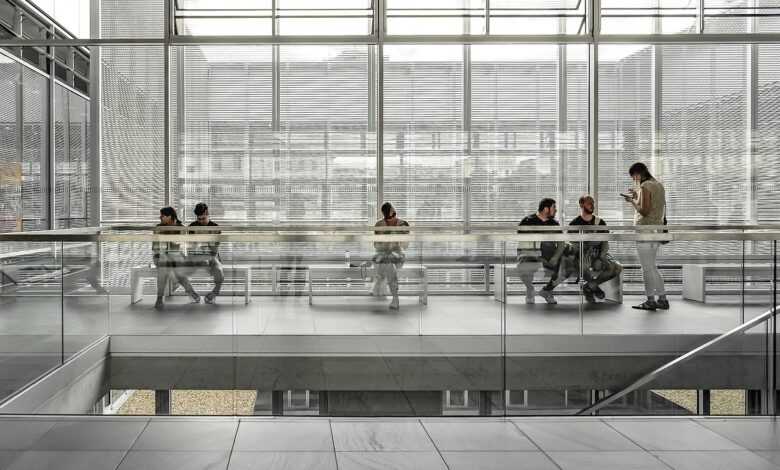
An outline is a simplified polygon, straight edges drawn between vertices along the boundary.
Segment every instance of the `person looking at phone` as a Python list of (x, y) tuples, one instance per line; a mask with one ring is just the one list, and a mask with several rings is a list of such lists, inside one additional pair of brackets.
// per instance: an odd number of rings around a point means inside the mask
[[(622, 194), (623, 198), (631, 205), (635, 212), (634, 219), (634, 225), (663, 225), (666, 211), (665, 189), (663, 185), (653, 177), (644, 163), (638, 162), (630, 167), (628, 172), (634, 183), (635, 187)], [(642, 270), (647, 300), (632, 308), (644, 310), (669, 309), (669, 303), (667, 298), (663, 279), (657, 266), (657, 256), (661, 243), (657, 241), (637, 241), (637, 250)]]

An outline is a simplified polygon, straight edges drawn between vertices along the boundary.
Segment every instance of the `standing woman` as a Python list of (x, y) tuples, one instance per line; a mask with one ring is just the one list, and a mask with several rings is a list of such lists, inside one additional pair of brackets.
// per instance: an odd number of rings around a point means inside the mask
[[(666, 211), (665, 190), (663, 185), (653, 177), (644, 163), (639, 162), (632, 165), (629, 170), (629, 174), (634, 181), (636, 189), (631, 189), (624, 197), (632, 206), (635, 211), (634, 220), (634, 225), (663, 225)], [(637, 249), (643, 275), (647, 300), (632, 308), (644, 310), (669, 309), (669, 303), (666, 296), (663, 279), (657, 266), (657, 256), (661, 243), (657, 241), (636, 241)]]

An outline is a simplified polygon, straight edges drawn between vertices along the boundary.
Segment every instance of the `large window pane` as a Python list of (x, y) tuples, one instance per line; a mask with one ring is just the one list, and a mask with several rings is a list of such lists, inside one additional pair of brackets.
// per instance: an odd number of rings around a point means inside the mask
[(399, 210), (400, 217), (418, 224), (463, 221), (464, 175), (469, 171), (466, 156), (467, 139), (464, 132), (463, 115), (464, 74), (463, 65), (463, 45), (420, 45), (416, 46), (385, 46), (384, 69), (384, 189), (385, 199), (391, 201)]
[(471, 143), (471, 222), (514, 221), (536, 210), (538, 201), (543, 197), (552, 197), (559, 201), (560, 219), (567, 220), (576, 216), (578, 196), (587, 189), (587, 48), (583, 46), (538, 45), (496, 46), (472, 46)]

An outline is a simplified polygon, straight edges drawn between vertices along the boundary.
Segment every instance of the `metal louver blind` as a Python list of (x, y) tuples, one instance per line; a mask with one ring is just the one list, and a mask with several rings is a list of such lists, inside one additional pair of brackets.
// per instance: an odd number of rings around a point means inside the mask
[(86, 99), (58, 85), (55, 88), (55, 146), (56, 180), (55, 211), (57, 228), (75, 228), (88, 226), (90, 213), (94, 209), (89, 206), (90, 177), (89, 166), (90, 162), (88, 153), (89, 103)]
[[(535, 210), (541, 197), (552, 197), (559, 201), (559, 217), (563, 222), (573, 218), (577, 212), (576, 198), (587, 186), (587, 173), (572, 171), (569, 162), (580, 167), (587, 147), (577, 143), (578, 130), (587, 129), (587, 111), (581, 111), (587, 102), (587, 89), (576, 83), (569, 89), (568, 64), (559, 65), (560, 46), (473, 46), (471, 74), (472, 87), (471, 154), (473, 160), (470, 191), (472, 199), (470, 217), (473, 222), (515, 222)], [(568, 116), (569, 104), (573, 108), (571, 116), (572, 129), (567, 130), (569, 119), (562, 123), (561, 118)], [(588, 79), (581, 72), (571, 74), (574, 80)]]
[(23, 170), (22, 197), (24, 224), (24, 231), (43, 230), (47, 228), (47, 216), (44, 203), (47, 191), (42, 182), (41, 167), (45, 165), (48, 139), (47, 96), (48, 96), (47, 79), (36, 72), (23, 68), (22, 73), (23, 124), (22, 135), (22, 164)]
[(101, 168), (102, 180), (102, 221), (107, 222), (136, 221), (154, 221), (165, 199), (164, 174), (163, 114), (164, 109), (163, 76), (163, 46), (101, 46), (103, 91), (102, 102)]
[(194, 205), (202, 201), (209, 204), (210, 215), (221, 222), (266, 222), (272, 220), (274, 189), (273, 177), (272, 86), (271, 46), (247, 46), (235, 47), (215, 46), (183, 46), (176, 49), (184, 68), (175, 70), (179, 85), (173, 87), (176, 104), (171, 106), (179, 115), (176, 171), (178, 206), (182, 219), (191, 217)]
[(759, 223), (776, 223), (780, 218), (780, 200), (775, 196), (778, 194), (780, 175), (780, 45), (771, 44), (757, 45), (758, 51), (757, 101), (758, 107), (756, 112), (757, 122), (756, 132), (753, 139), (753, 143), (756, 153), (753, 160), (756, 166), (755, 171), (757, 187), (753, 190), (756, 197), (757, 219)]
[(417, 224), (454, 223), (463, 221), (464, 170), (463, 165), (466, 149), (466, 138), (463, 128), (463, 95), (464, 91), (463, 46), (443, 45), (421, 45), (417, 46), (385, 46), (384, 66), (384, 199), (391, 202), (399, 209), (399, 216)]
[(20, 179), (22, 168), (19, 153), (19, 130), (17, 98), (21, 65), (0, 55), (0, 96), (5, 97), (0, 104), (0, 172), (0, 221), (0, 232), (8, 232), (17, 230), (18, 220), (21, 216), (22, 204), (21, 183)]
[(747, 101), (747, 45), (667, 45), (662, 47), (662, 72), (661, 135), (656, 170), (666, 185), (668, 212), (672, 220), (693, 223), (729, 224), (746, 222), (747, 208), (750, 193), (745, 171), (733, 171), (745, 168), (748, 161), (746, 134), (748, 126)]
[(280, 193), (279, 218), (282, 223), (356, 222), (363, 223), (370, 221), (373, 205), (371, 195), (374, 191), (373, 179), (376, 159), (375, 133), (369, 131), (370, 102), (369, 97), (369, 46), (280, 46), (280, 142), (279, 177)]

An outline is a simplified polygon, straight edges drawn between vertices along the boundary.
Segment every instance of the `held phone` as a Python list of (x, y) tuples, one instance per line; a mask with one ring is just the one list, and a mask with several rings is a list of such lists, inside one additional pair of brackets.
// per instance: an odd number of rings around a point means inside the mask
[(621, 196), (625, 199), (629, 200), (633, 199), (634, 196), (630, 193), (626, 192), (627, 193), (620, 193), (620, 197)]

